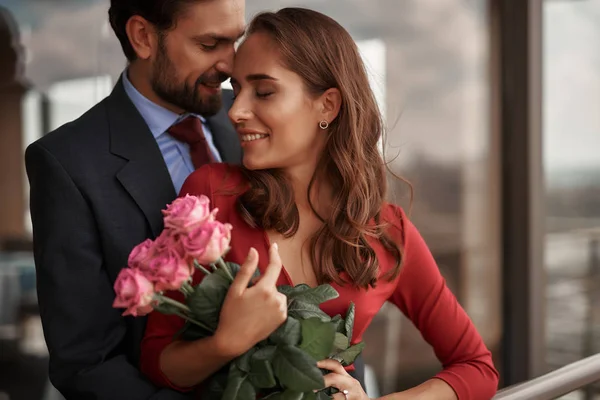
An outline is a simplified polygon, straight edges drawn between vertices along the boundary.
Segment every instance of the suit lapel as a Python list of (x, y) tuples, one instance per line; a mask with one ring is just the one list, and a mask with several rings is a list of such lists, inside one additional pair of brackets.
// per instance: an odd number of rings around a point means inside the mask
[(118, 173), (116, 177), (144, 214), (155, 237), (159, 235), (163, 228), (162, 209), (175, 199), (176, 195), (171, 178), (157, 143), (142, 117), (127, 95), (120, 78), (108, 99), (108, 114), (110, 134), (110, 152), (128, 161)]

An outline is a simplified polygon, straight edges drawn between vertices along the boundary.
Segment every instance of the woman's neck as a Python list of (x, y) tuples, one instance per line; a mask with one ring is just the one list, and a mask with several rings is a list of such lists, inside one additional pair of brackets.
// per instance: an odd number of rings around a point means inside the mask
[(308, 190), (315, 171), (315, 168), (296, 168), (293, 170), (287, 170), (286, 173), (294, 191), (295, 201), (299, 211), (302, 214), (306, 212), (312, 213), (312, 207), (322, 217), (328, 216), (332, 201), (332, 193), (331, 186), (325, 177), (321, 176), (317, 176), (312, 186), (310, 195), (311, 195), (309, 203)]

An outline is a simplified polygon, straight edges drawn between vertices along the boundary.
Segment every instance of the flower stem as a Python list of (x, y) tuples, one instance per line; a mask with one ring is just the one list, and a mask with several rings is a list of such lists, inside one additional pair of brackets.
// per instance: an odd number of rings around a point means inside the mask
[(194, 266), (198, 269), (202, 271), (205, 275), (209, 275), (212, 273), (209, 271), (195, 260), (194, 261)]
[(193, 288), (189, 282), (184, 282), (179, 290), (187, 297), (195, 292)]
[(158, 301), (172, 306), (176, 308), (186, 312), (186, 313), (192, 311), (187, 306), (177, 301), (163, 295), (157, 295)]
[(176, 311), (174, 314), (181, 317), (182, 318), (189, 322), (198, 326), (208, 331), (209, 332), (213, 333), (213, 330), (207, 326), (200, 322), (195, 320), (184, 314)]
[(216, 264), (218, 267), (223, 269), (227, 275), (231, 282), (233, 282), (234, 278), (229, 268), (221, 256), (217, 261)]
[(161, 295), (157, 295), (158, 301), (172, 306), (176, 308), (175, 310), (172, 310), (172, 313), (179, 316), (184, 319), (210, 332), (213, 332), (213, 330), (199, 321), (195, 320), (188, 315), (191, 311), (189, 307), (177, 301), (165, 296)]

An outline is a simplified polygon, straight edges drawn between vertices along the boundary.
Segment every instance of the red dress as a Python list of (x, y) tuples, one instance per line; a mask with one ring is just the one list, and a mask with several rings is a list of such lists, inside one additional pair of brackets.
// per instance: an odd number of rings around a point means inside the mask
[[(498, 381), (498, 374), (493, 364), (491, 355), (471, 321), (447, 286), (427, 246), (417, 230), (398, 206), (386, 204), (382, 212), (383, 219), (389, 224), (388, 233), (404, 249), (402, 269), (398, 277), (393, 281), (379, 280), (375, 289), (364, 290), (349, 286), (332, 285), (339, 293), (339, 297), (322, 304), (321, 309), (331, 316), (338, 314), (345, 315), (350, 302), (355, 304), (355, 320), (352, 343), (360, 342), (367, 327), (386, 301), (392, 302), (411, 320), (434, 350), (437, 357), (443, 364), (443, 370), (435, 376), (452, 386), (460, 400), (472, 399), (481, 400), (491, 399), (496, 392)], [(210, 198), (212, 207), (219, 208), (218, 220), (233, 225), (231, 248), (226, 260), (242, 264), (251, 246), (259, 252), (259, 269), (262, 273), (268, 262), (268, 240), (264, 230), (250, 227), (237, 213), (235, 205), (244, 179), (237, 168), (223, 164), (209, 164), (195, 171), (186, 181), (181, 191), (182, 195), (205, 195)], [(172, 340), (174, 335), (184, 324), (183, 320), (176, 316), (152, 312), (149, 317), (141, 352), (141, 370), (157, 385), (184, 391), (171, 383), (163, 374), (159, 365), (159, 358), (162, 351)], [(395, 259), (378, 241), (370, 242), (377, 254), (382, 275), (395, 266)], [(284, 268), (279, 278), (278, 285), (294, 285)], [(183, 297), (178, 291), (169, 295), (182, 301)], [(201, 278), (202, 274), (195, 273), (195, 280)]]

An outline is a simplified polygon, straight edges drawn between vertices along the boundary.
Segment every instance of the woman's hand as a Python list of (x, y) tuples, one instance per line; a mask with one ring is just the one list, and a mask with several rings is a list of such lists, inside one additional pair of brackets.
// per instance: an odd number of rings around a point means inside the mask
[(325, 387), (333, 387), (339, 390), (340, 392), (333, 395), (333, 399), (346, 400), (369, 400), (369, 398), (363, 389), (359, 381), (350, 376), (344, 368), (337, 360), (327, 359), (317, 363), (317, 367), (331, 371), (330, 373), (324, 376), (325, 383)]
[(270, 260), (265, 272), (261, 278), (254, 286), (247, 287), (258, 265), (258, 254), (254, 248), (250, 250), (248, 258), (241, 267), (228, 292), (222, 307), (218, 326), (214, 336), (219, 338), (219, 342), (223, 344), (233, 356), (238, 356), (244, 353), (258, 342), (265, 339), (287, 319), (287, 297), (277, 290), (276, 284), (282, 269), (282, 265), (277, 246), (273, 245), (270, 250)]

